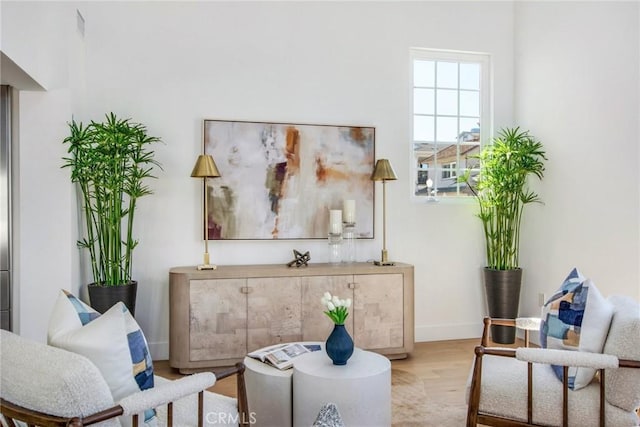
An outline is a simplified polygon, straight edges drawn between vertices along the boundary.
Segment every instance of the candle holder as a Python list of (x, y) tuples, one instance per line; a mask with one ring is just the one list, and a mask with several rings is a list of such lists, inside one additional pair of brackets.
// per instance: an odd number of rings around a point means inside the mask
[(328, 233), (329, 258), (329, 264), (340, 264), (342, 260), (342, 233)]
[(356, 226), (355, 222), (344, 222), (343, 225), (342, 240), (343, 238), (343, 262), (350, 263), (354, 263), (356, 260)]

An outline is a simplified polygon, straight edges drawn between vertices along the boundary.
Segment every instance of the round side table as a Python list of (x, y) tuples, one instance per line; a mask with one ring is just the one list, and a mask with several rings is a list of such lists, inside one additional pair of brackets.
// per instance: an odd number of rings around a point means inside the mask
[(250, 357), (244, 357), (244, 363), (246, 368), (244, 372), (249, 411), (254, 414), (255, 422), (251, 426), (258, 427), (272, 427), (277, 426), (288, 427), (292, 426), (292, 385), (291, 378), (293, 369), (280, 370)]
[(523, 317), (515, 319), (516, 324), (516, 328), (524, 330), (525, 347), (530, 347), (530, 331), (539, 331), (541, 324), (541, 318), (533, 317)]
[(346, 426), (363, 426), (369, 427), (382, 426), (387, 427), (391, 425), (391, 363), (387, 358), (379, 354), (355, 348), (352, 356), (344, 366), (335, 366), (324, 350), (302, 355), (294, 362), (293, 375), (293, 426), (309, 426), (313, 424), (321, 407), (325, 404), (331, 402), (336, 404)]

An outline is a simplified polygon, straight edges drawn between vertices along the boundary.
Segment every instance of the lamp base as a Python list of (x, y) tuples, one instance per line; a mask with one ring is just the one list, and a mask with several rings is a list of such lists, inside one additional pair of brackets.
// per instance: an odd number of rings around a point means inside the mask
[(395, 265), (395, 263), (391, 261), (388, 260), (388, 252), (385, 247), (381, 252), (381, 260), (379, 261), (374, 261), (374, 264), (378, 266), (391, 266)]
[(203, 260), (203, 264), (197, 266), (198, 271), (199, 270), (216, 270), (218, 266), (211, 264), (210, 263), (210, 257), (208, 252), (208, 248), (206, 246), (206, 240), (205, 242), (205, 251)]

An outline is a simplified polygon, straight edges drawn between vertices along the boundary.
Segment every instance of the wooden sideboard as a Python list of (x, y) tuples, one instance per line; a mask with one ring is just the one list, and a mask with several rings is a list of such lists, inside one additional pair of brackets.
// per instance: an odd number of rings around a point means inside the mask
[(343, 299), (352, 298), (353, 304), (345, 324), (357, 347), (377, 352), (392, 358), (404, 358), (412, 351), (414, 343), (414, 269), (412, 265), (398, 263), (393, 266), (377, 266), (370, 263), (347, 263), (339, 265), (313, 264), (298, 268), (281, 265), (251, 265), (219, 266), (216, 270), (200, 271), (195, 267), (174, 267), (170, 271), (170, 366), (187, 373), (214, 367), (231, 365), (242, 360), (248, 352), (280, 342), (305, 341), (325, 341), (333, 327), (333, 323), (323, 312), (321, 297), (327, 291)]

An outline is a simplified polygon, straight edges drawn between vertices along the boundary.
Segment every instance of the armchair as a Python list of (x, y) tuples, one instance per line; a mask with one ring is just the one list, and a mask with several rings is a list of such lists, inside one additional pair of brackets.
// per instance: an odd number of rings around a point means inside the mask
[[(128, 417), (134, 427), (138, 425), (138, 414), (149, 408), (157, 408), (158, 425), (193, 426), (206, 424), (249, 426), (248, 412), (243, 373), (244, 365), (240, 363), (234, 367), (218, 373), (199, 373), (173, 381), (156, 376), (156, 384), (154, 388), (139, 392), (115, 402), (105, 380), (95, 365), (84, 356), (23, 338), (15, 334), (2, 330), (0, 336), (0, 421), (3, 426), (14, 427), (17, 420), (32, 426), (122, 426), (123, 417)], [(231, 375), (238, 375), (238, 400), (206, 391), (217, 380)]]
[[(515, 327), (515, 320), (485, 318), (481, 344), (475, 348), (475, 358), (467, 386), (467, 427), (474, 427), (479, 424), (497, 427), (516, 426), (524, 427), (543, 426), (599, 426), (624, 427), (637, 426), (639, 421), (634, 410), (640, 405), (640, 305), (631, 298), (613, 296), (608, 298), (614, 308), (614, 314), (602, 354), (533, 348), (505, 348), (487, 347), (490, 324)], [(580, 390), (568, 390), (568, 366), (594, 368), (599, 373), (590, 384)], [(551, 368), (551, 364), (564, 367), (564, 382), (558, 379)]]

